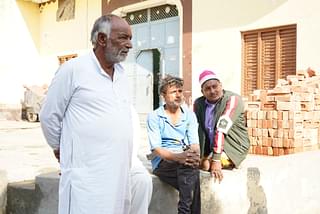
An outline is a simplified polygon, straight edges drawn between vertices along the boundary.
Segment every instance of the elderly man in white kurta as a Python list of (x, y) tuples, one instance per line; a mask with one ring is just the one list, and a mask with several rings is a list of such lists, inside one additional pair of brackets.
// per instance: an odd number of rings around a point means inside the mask
[(99, 18), (95, 23), (90, 37), (94, 47), (89, 54), (73, 59), (63, 64), (57, 72), (50, 86), (40, 113), (40, 120), (44, 135), (49, 145), (53, 148), (56, 155), (60, 160), (61, 174), (59, 192), (59, 214), (127, 214), (130, 209), (130, 174), (132, 147), (132, 126), (129, 94), (128, 89), (128, 81), (123, 69), (119, 62), (124, 60), (132, 47), (131, 40), (131, 29), (125, 20), (113, 15), (107, 15)]

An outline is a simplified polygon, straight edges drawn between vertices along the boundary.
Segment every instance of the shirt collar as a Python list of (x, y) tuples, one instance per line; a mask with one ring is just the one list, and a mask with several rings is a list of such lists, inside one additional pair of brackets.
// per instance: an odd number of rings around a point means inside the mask
[(89, 53), (92, 59), (96, 65), (99, 71), (99, 73), (110, 78), (110, 77), (102, 68), (99, 61), (98, 60), (95, 54), (93, 48)]
[[(158, 114), (160, 115), (158, 116), (165, 118), (168, 122), (169, 120), (169, 119), (167, 115), (165, 113), (165, 107), (164, 109), (165, 104), (161, 106), (159, 110), (160, 110)], [(183, 121), (187, 120), (187, 116), (186, 111), (183, 106), (180, 106), (181, 112), (182, 112), (181, 116), (182, 114), (181, 118), (181, 122), (185, 122)]]
[[(107, 77), (107, 78), (111, 79), (110, 77), (104, 70), (101, 66), (100, 63), (97, 58), (93, 50), (93, 49), (88, 53), (92, 56), (91, 57), (96, 65), (98, 69), (100, 74)], [(119, 77), (120, 74), (121, 76), (124, 72), (124, 70), (122, 66), (118, 63), (114, 64), (114, 74), (113, 79), (114, 83)]]
[(210, 103), (206, 98), (205, 101), (206, 106), (207, 106), (211, 107), (216, 105), (216, 103)]

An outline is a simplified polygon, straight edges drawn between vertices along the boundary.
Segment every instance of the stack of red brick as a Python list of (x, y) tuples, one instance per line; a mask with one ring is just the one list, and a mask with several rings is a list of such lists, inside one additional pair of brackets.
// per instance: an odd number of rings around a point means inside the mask
[(251, 95), (246, 103), (246, 111), (247, 125), (251, 143), (250, 153), (254, 154), (271, 155), (275, 156), (319, 149), (320, 137), (320, 76), (310, 72), (298, 71), (296, 75), (287, 76), (286, 80), (279, 80), (277, 86), (272, 90), (257, 90)]

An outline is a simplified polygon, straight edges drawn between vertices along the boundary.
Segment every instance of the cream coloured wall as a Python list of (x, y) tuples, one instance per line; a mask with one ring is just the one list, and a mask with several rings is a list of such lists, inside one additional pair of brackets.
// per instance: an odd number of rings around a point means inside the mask
[(56, 13), (58, 6), (58, 1), (47, 4), (40, 10), (39, 5), (30, 1), (19, 0), (15, 1), (11, 0), (1, 0), (0, 3), (0, 58), (0, 104), (9, 104), (18, 105), (23, 97), (24, 90), (23, 85), (35, 85), (49, 84), (59, 64), (57, 56), (73, 53), (80, 55), (91, 48), (90, 37), (90, 32), (95, 19), (101, 15), (101, 0), (76, 0), (75, 9), (75, 19), (68, 21), (56, 22)]
[(76, 0), (75, 5), (75, 18), (71, 20), (56, 22), (56, 12), (58, 8), (58, 0), (54, 3), (46, 4), (40, 14), (40, 40), (41, 66), (46, 77), (45, 82), (49, 84), (55, 72), (59, 65), (58, 59), (57, 57), (62, 55), (75, 54), (81, 55), (91, 49), (90, 36), (91, 29), (95, 20), (101, 15), (101, 0)]
[(39, 18), (40, 13), (38, 4), (33, 3), (25, 1), (19, 1), (18, 0), (17, 5), (21, 13), (23, 19), (29, 32), (33, 42), (37, 49), (38, 51), (39, 49), (39, 38), (40, 34), (39, 30), (40, 30), (39, 26), (40, 22)]
[(38, 5), (30, 2), (6, 0), (1, 0), (0, 7), (0, 30), (1, 28), (0, 37), (0, 86), (0, 104), (19, 104), (23, 96), (23, 84), (36, 84), (40, 82), (38, 78), (40, 71), (38, 62), (39, 60), (39, 53), (38, 51), (39, 43), (37, 42), (39, 33), (39, 26), (38, 22), (39, 18), (39, 14)]
[(297, 24), (297, 69), (304, 69), (310, 67), (320, 71), (320, 39), (320, 26), (317, 21), (320, 20), (320, 1), (316, 0), (307, 0), (303, 1), (297, 0), (230, 0), (226, 1), (214, 0), (202, 0), (198, 1), (193, 1), (193, 67), (193, 99), (200, 95), (200, 88), (197, 80), (199, 74), (202, 69), (207, 68), (215, 70), (221, 77), (225, 88), (240, 93), (241, 87), (241, 31), (291, 24)]

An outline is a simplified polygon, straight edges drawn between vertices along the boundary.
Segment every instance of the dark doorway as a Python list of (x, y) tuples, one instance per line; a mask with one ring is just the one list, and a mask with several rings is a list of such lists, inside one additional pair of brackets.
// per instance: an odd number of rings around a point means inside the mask
[(159, 87), (161, 74), (160, 73), (160, 53), (158, 49), (152, 49), (153, 57), (153, 109), (154, 109), (158, 108), (160, 104), (160, 100)]

